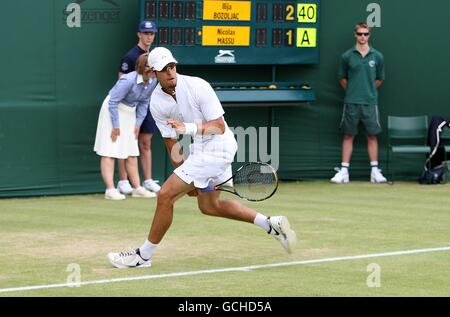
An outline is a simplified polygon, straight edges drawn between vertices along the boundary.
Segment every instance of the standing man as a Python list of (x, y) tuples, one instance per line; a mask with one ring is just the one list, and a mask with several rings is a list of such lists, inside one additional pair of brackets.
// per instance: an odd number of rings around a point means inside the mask
[[(213, 186), (225, 181), (232, 176), (231, 164), (237, 150), (237, 143), (223, 116), (224, 112), (220, 102), (210, 84), (200, 78), (177, 74), (176, 69), (177, 62), (167, 48), (157, 47), (150, 52), (148, 60), (149, 66), (153, 69), (159, 84), (153, 93), (150, 105), (152, 113), (166, 145), (169, 154), (176, 169), (163, 185), (157, 198), (156, 210), (148, 237), (141, 247), (127, 252), (108, 254), (109, 261), (114, 266), (120, 268), (149, 267), (154, 252), (172, 223), (174, 204), (178, 199), (186, 194), (197, 197), (198, 206), (203, 214), (253, 223), (277, 239), (288, 253), (292, 252), (296, 239), (296, 233), (291, 229), (287, 218), (283, 216), (267, 217), (235, 200), (220, 200), (220, 191), (212, 190)], [(180, 156), (180, 147), (176, 140), (178, 134), (186, 134), (193, 137), (189, 157), (183, 162)]]
[(370, 181), (373, 183), (384, 183), (387, 181), (378, 167), (378, 144), (377, 135), (382, 132), (379, 120), (378, 101), (378, 89), (385, 78), (384, 57), (380, 52), (369, 46), (369, 40), (371, 33), (371, 28), (365, 23), (358, 23), (354, 29), (354, 35), (356, 39), (356, 46), (345, 52), (342, 56), (339, 71), (339, 75), (340, 83), (345, 92), (344, 106), (341, 124), (341, 128), (344, 134), (342, 146), (342, 158), (341, 169), (338, 168), (336, 174), (331, 180), (332, 183), (341, 184), (349, 182), (349, 172), (350, 162), (353, 150), (353, 144), (354, 138), (358, 133), (359, 122), (363, 124), (367, 138), (367, 146), (371, 169)]
[[(160, 186), (152, 178), (152, 162), (151, 143), (152, 137), (157, 128), (155, 122), (150, 113), (150, 109), (148, 109), (147, 114), (141, 126), (139, 133), (138, 141), (140, 153), (140, 160), (144, 178), (143, 186), (150, 191), (156, 193), (160, 190)], [(130, 50), (126, 54), (122, 59), (120, 64), (119, 77), (134, 71), (138, 57), (145, 53), (148, 53), (153, 42), (157, 31), (157, 28), (154, 22), (150, 21), (142, 21), (139, 25), (137, 35), (139, 40), (137, 45)], [(127, 172), (126, 172), (124, 160), (118, 160), (119, 170), (119, 178), (118, 189), (123, 194), (131, 194), (133, 189), (129, 182)]]

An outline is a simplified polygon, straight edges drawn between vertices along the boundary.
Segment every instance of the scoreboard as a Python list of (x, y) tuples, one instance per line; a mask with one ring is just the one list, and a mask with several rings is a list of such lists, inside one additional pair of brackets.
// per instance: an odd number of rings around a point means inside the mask
[(254, 65), (317, 64), (319, 60), (319, 42), (320, 0), (275, 1), (265, 0), (199, 0), (175, 1), (141, 0), (140, 5), (140, 20), (153, 20), (159, 29), (153, 46), (163, 46), (169, 48), (180, 63), (186, 65)]

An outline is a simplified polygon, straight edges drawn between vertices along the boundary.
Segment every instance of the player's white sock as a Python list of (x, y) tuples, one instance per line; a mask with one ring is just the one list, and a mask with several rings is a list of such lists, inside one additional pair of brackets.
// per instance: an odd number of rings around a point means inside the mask
[(258, 212), (254, 220), (254, 224), (258, 226), (267, 232), (271, 231), (270, 230), (270, 227), (268, 222), (268, 218), (265, 216), (259, 213)]
[(139, 249), (141, 256), (143, 259), (147, 260), (151, 258), (153, 253), (157, 246), (157, 244), (154, 244), (147, 240), (146, 240), (142, 246)]
[(372, 170), (378, 170), (378, 161), (371, 161), (370, 163)]
[(347, 172), (350, 166), (350, 164), (348, 163), (342, 162), (341, 165), (341, 170), (347, 170)]

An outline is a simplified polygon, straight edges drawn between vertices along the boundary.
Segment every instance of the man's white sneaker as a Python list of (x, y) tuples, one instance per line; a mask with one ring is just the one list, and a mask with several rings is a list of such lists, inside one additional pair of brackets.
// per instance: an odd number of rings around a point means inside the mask
[(381, 170), (377, 168), (372, 168), (371, 175), (371, 182), (374, 183), (386, 183), (387, 181), (387, 180), (383, 175), (381, 172)]
[(115, 253), (108, 253), (108, 258), (110, 263), (117, 268), (126, 268), (147, 267), (151, 267), (151, 259), (143, 259), (140, 254), (139, 248), (125, 252)]
[(148, 179), (143, 182), (143, 185), (146, 189), (155, 193), (159, 192), (161, 188), (162, 187), (157, 184), (158, 181), (154, 181), (153, 179)]
[(294, 247), (297, 241), (296, 233), (291, 229), (289, 222), (287, 218), (283, 216), (276, 216), (272, 217), (268, 217), (268, 223), (270, 227), (270, 231), (268, 233), (275, 237), (280, 243), (283, 247), (287, 253), (292, 253)]
[(336, 173), (337, 172), (334, 177), (330, 180), (332, 183), (339, 184), (349, 183), (349, 176), (348, 169), (346, 168), (342, 169), (338, 168), (335, 168)]
[(122, 194), (127, 195), (131, 194), (133, 191), (133, 187), (132, 189), (131, 185), (128, 180), (122, 180), (118, 182), (118, 189)]
[(126, 198), (125, 195), (121, 194), (118, 190), (114, 188), (115, 189), (109, 189), (105, 191), (105, 199), (110, 200), (122, 200)]
[(156, 197), (156, 194), (152, 192), (149, 191), (143, 187), (138, 187), (132, 191), (132, 197), (141, 198), (152, 198)]

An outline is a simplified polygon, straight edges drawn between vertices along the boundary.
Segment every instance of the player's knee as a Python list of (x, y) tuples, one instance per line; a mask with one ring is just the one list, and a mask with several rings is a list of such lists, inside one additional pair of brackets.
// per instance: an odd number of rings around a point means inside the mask
[(157, 198), (158, 204), (173, 204), (175, 198), (172, 191), (166, 187), (163, 186), (158, 193), (158, 197)]
[(199, 203), (198, 205), (199, 209), (203, 214), (208, 215), (215, 215), (217, 214), (217, 210), (216, 206), (213, 205), (215, 204), (207, 203)]

